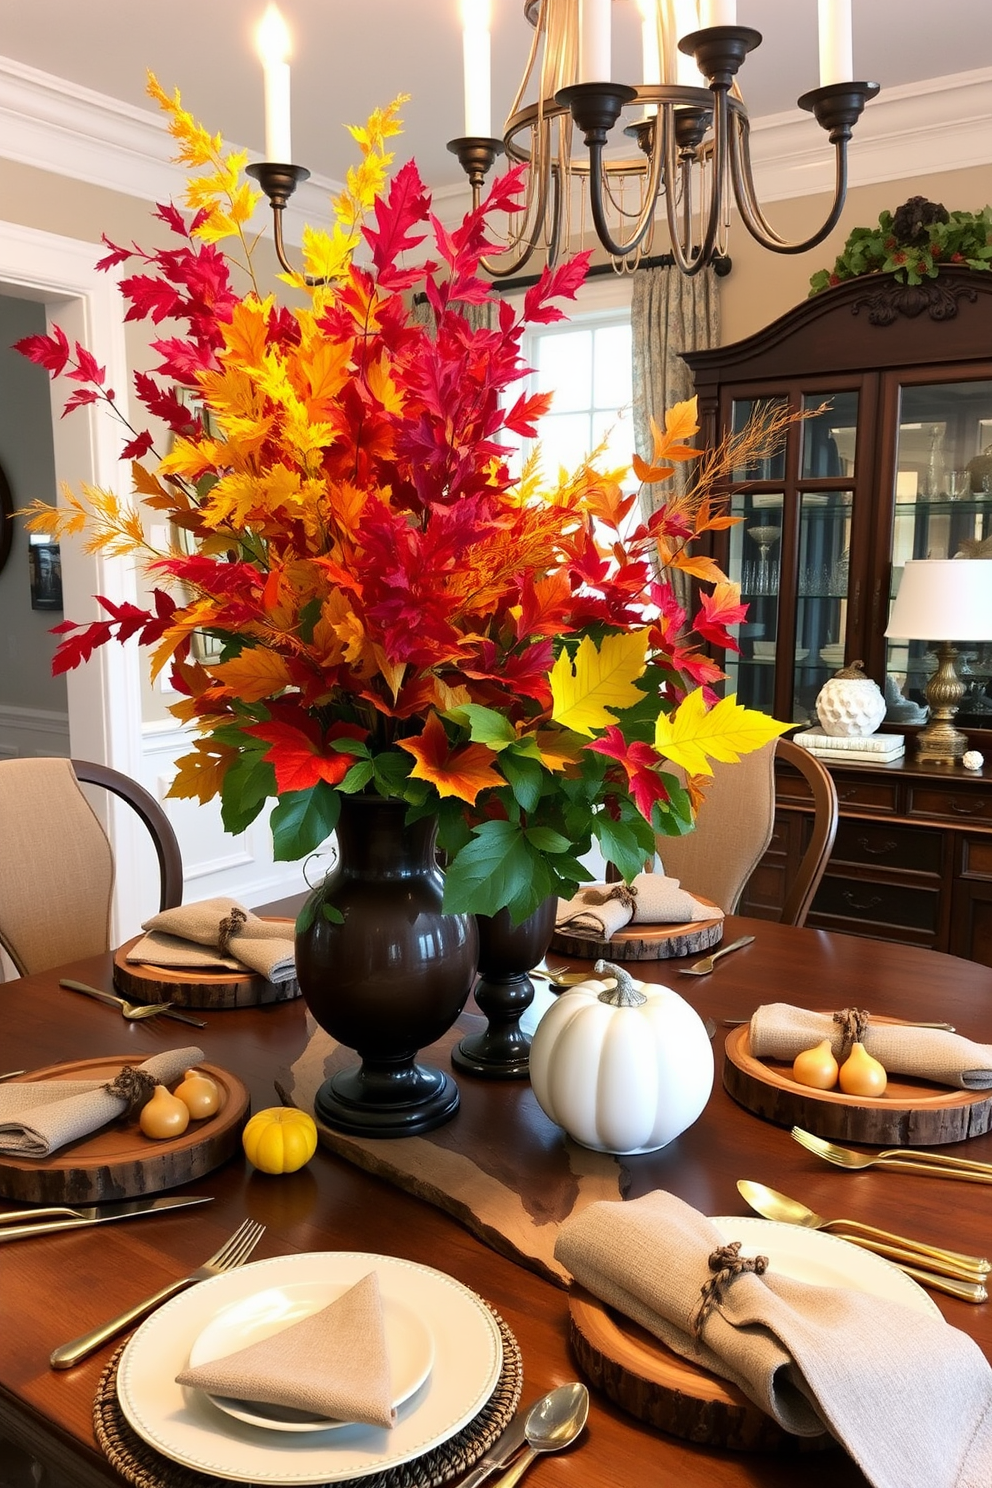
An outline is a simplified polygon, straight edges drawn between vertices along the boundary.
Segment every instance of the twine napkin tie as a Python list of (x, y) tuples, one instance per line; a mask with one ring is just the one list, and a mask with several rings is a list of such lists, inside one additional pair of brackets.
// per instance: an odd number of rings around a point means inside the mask
[[(121, 1081), (119, 1075), (117, 1082), (104, 1080), (70, 1081), (57, 1080), (6, 1082), (0, 1086), (0, 1154), (43, 1159), (68, 1143), (89, 1135), (125, 1113), (131, 1101), (126, 1088), (132, 1081)], [(176, 1080), (188, 1069), (204, 1060), (202, 1048), (191, 1046), (158, 1054), (137, 1067), (137, 1072), (151, 1078), (154, 1083), (169, 1084)], [(124, 1065), (121, 1073), (134, 1067)]]
[(170, 967), (237, 971), (246, 968), (277, 984), (291, 980), (295, 974), (295, 947), (292, 932), (287, 934), (285, 926), (268, 923), (230, 898), (219, 897), (163, 911), (143, 923), (146, 933), (127, 954), (127, 961)]
[(806, 1284), (777, 1273), (773, 1265), (749, 1270), (711, 1221), (673, 1195), (658, 1190), (630, 1202), (596, 1202), (565, 1222), (559, 1234), (555, 1254), (583, 1287), (648, 1330), (679, 1355), (732, 1382), (790, 1433), (810, 1437), (829, 1431), (842, 1443), (874, 1487), (985, 1488), (992, 1478), (992, 1369), (976, 1344), (937, 1315), (859, 1291)]
[(395, 1422), (390, 1371), (378, 1278), (374, 1270), (320, 1311), (225, 1357), (183, 1370), (176, 1378), (178, 1383), (239, 1400), (291, 1407), (325, 1419), (389, 1427)]
[[(967, 1090), (992, 1089), (992, 1046), (979, 1044), (958, 1034), (873, 1020), (864, 1010), (848, 1009), (845, 1014), (858, 1014), (857, 1024), (866, 1051), (880, 1062), (890, 1074), (900, 1073)], [(849, 1016), (815, 1012), (783, 1003), (761, 1005), (752, 1016), (749, 1032), (750, 1052), (756, 1057), (790, 1062), (801, 1052), (829, 1038), (835, 1057), (840, 1059), (849, 1048), (852, 1034), (857, 1037)]]

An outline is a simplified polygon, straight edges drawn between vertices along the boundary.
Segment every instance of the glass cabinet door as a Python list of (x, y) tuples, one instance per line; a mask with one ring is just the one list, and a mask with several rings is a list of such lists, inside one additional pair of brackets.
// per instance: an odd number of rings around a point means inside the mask
[[(806, 415), (792, 432), (784, 449), (772, 458), (733, 472), (741, 486), (732, 496), (731, 513), (742, 520), (729, 531), (728, 577), (739, 584), (749, 612), (738, 633), (741, 655), (726, 654), (727, 691), (736, 691), (740, 702), (804, 725), (816, 722), (815, 700), (824, 682), (844, 663), (859, 398), (857, 390), (804, 393), (792, 403)], [(787, 402), (783, 399), (739, 399), (732, 404), (732, 427), (739, 431), (760, 402)]]
[[(906, 559), (992, 557), (992, 380), (976, 380), (927, 385), (904, 385), (899, 387), (890, 599), (895, 597)], [(936, 656), (928, 641), (891, 640), (887, 643), (885, 687), (889, 721), (922, 722), (925, 716), (923, 690), (936, 665)], [(961, 642), (957, 669), (967, 688), (956, 718), (958, 726), (989, 727), (992, 716), (992, 640), (988, 643)]]

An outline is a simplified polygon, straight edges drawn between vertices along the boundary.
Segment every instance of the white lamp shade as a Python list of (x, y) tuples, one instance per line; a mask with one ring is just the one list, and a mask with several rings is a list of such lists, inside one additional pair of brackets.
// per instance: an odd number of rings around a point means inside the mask
[(906, 562), (885, 635), (892, 638), (938, 641), (992, 641), (992, 559), (926, 559)]

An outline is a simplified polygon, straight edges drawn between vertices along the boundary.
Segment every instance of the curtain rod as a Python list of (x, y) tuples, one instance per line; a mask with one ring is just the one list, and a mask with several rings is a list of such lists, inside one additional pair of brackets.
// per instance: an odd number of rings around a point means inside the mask
[[(540, 275), (529, 275), (501, 281), (495, 279), (490, 287), (496, 293), (505, 294), (527, 289), (539, 283)], [(638, 269), (669, 268), (676, 266), (672, 253), (666, 253), (643, 258), (638, 265)], [(717, 255), (712, 262), (717, 277), (725, 277), (731, 272), (732, 260), (728, 255)], [(591, 266), (587, 272), (586, 278), (602, 277), (616, 272), (611, 263), (600, 263)], [(420, 292), (414, 295), (414, 304), (426, 303), (426, 295)]]

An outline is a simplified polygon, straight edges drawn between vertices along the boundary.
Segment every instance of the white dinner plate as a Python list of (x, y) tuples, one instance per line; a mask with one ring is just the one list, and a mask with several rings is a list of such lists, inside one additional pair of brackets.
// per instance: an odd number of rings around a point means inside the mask
[[(443, 1272), (395, 1258), (356, 1252), (314, 1252), (258, 1261), (200, 1283), (168, 1302), (142, 1324), (122, 1352), (116, 1389), (123, 1414), (138, 1435), (171, 1461), (236, 1482), (306, 1485), (362, 1477), (399, 1465), (437, 1447), (461, 1430), (482, 1408), (498, 1382), (502, 1365), (502, 1345), (496, 1318), (479, 1296)], [(374, 1268), (384, 1302), (396, 1298), (426, 1323), (434, 1339), (434, 1361), (427, 1380), (401, 1408), (392, 1430), (355, 1424), (337, 1429), (287, 1435), (244, 1423), (218, 1411), (205, 1394), (174, 1383), (206, 1321), (232, 1304), (271, 1288), (307, 1284), (352, 1285)]]
[(817, 1285), (849, 1288), (942, 1318), (941, 1312), (927, 1292), (891, 1262), (832, 1234), (759, 1218), (718, 1216), (711, 1219), (726, 1241), (740, 1240), (742, 1255), (750, 1257), (760, 1253), (769, 1257), (769, 1268), (793, 1279)]
[[(190, 1352), (189, 1367), (209, 1363), (253, 1345), (326, 1308), (349, 1289), (342, 1283), (300, 1283), (266, 1289), (221, 1310), (197, 1337)], [(382, 1298), (384, 1333), (391, 1374), (393, 1408), (397, 1409), (417, 1391), (430, 1373), (434, 1352), (433, 1337), (425, 1321), (396, 1296)], [(321, 1417), (287, 1406), (237, 1399), (208, 1392), (208, 1398), (221, 1410), (246, 1423), (268, 1429), (291, 1432), (337, 1429), (353, 1423)]]

